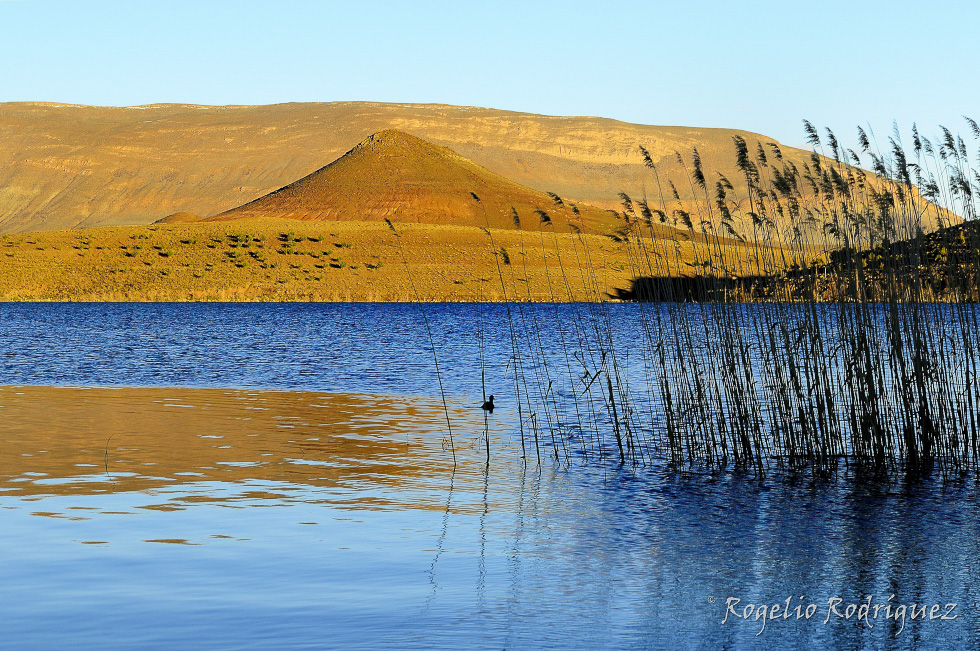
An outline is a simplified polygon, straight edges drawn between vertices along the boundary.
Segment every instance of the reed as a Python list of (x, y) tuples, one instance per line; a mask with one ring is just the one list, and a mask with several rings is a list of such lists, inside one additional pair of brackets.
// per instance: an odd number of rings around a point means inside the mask
[[(404, 248), (401, 243), (401, 235), (390, 220), (385, 217), (385, 222), (398, 241), (400, 254), (404, 265), (409, 275), (409, 279), (419, 307), (430, 345), (437, 380), (444, 409), (449, 445), (453, 460), (453, 466), (454, 472), (457, 464), (456, 449), (451, 420), (449, 414), (448, 404), (440, 370), (435, 341), (424, 306), (420, 296), (405, 255)], [(487, 454), (489, 462), (489, 442)]]
[[(970, 160), (980, 141), (978, 123), (967, 118), (969, 141), (941, 126), (939, 138), (927, 139), (912, 125), (912, 148), (907, 152), (896, 127), (880, 148), (873, 132), (859, 128), (856, 148), (844, 148), (834, 133), (803, 123), (813, 154), (801, 166), (786, 160), (776, 143), (749, 143), (737, 135), (732, 142), (739, 183), (707, 169), (697, 149), (664, 163), (639, 148), (657, 194), (636, 199), (622, 193), (621, 228), (611, 236), (628, 247), (638, 323), (625, 339), (576, 218), (575, 205), (551, 193), (552, 205), (536, 210), (538, 237), (554, 309), (558, 356), (549, 356), (539, 312), (506, 295), (514, 388), (524, 446), (524, 424), (530, 421), (539, 465), (542, 447), (550, 447), (554, 461), (568, 464), (574, 454), (626, 464), (666, 463), (679, 468), (736, 468), (761, 476), (776, 468), (830, 474), (844, 467), (876, 476), (937, 470), (950, 477), (977, 471), (980, 464), (980, 322), (977, 280), (980, 275), (980, 174)], [(561, 257), (552, 215), (571, 225), (574, 261)], [(503, 291), (505, 266), (519, 273), (487, 228)], [(569, 274), (579, 274), (586, 292), (573, 293)], [(531, 222), (513, 211), (514, 226), (524, 229)], [(546, 238), (550, 235), (557, 255), (549, 264)], [(682, 201), (677, 187), (688, 187), (692, 200)]]

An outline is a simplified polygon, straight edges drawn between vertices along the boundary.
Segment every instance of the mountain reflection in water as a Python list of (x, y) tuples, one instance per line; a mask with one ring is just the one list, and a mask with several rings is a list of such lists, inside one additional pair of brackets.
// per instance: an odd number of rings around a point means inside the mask
[[(411, 499), (434, 477), (441, 479), (452, 470), (451, 456), (432, 444), (432, 437), (420, 437), (426, 418), (442, 416), (422, 400), (347, 394), (206, 389), (17, 387), (0, 387), (3, 423), (0, 427), (0, 487), (6, 495), (76, 495), (151, 490), (191, 482), (279, 482), (319, 489), (322, 497), (356, 501), (366, 505), (384, 505), (385, 497)], [(200, 501), (197, 496), (174, 501)], [(251, 497), (273, 497), (251, 493)]]
[[(506, 407), (489, 422), (493, 456), (486, 465), (480, 408), (452, 410), (459, 462), (455, 472), (443, 440), (444, 415), (438, 400), (350, 394), (204, 389), (98, 389), (29, 387), (0, 387), (0, 546), (4, 643), (14, 647), (133, 648), (466, 647), (483, 648), (713, 647), (976, 648), (979, 643), (980, 511), (973, 486), (935, 483), (877, 485), (846, 478), (819, 484), (804, 478), (776, 477), (761, 483), (736, 475), (680, 475), (655, 468), (628, 469), (601, 463), (525, 467)], [(841, 598), (840, 612), (871, 597), (874, 604), (956, 604), (957, 620), (869, 619), (827, 617), (829, 599)], [(813, 618), (766, 620), (725, 617), (728, 597), (747, 604), (816, 605)]]

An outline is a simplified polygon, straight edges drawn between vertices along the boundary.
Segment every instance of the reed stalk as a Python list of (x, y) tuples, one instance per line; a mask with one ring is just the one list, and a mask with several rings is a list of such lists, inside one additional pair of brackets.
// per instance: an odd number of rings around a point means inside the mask
[[(976, 284), (980, 274), (980, 175), (969, 156), (980, 140), (980, 127), (967, 118), (972, 144), (944, 127), (934, 141), (922, 136), (914, 125), (910, 155), (897, 129), (880, 146), (873, 131), (859, 127), (856, 148), (845, 148), (834, 133), (803, 123), (812, 151), (808, 160), (792, 162), (776, 143), (732, 139), (738, 185), (705, 167), (699, 151), (656, 161), (646, 148), (639, 148), (657, 193), (635, 200), (623, 192), (620, 228), (609, 236), (625, 251), (634, 276), (635, 321), (624, 331), (623, 312), (607, 303), (606, 286), (572, 204), (553, 193), (551, 212), (538, 208), (538, 239), (552, 307), (550, 319), (508, 296), (500, 254), (496, 256), (502, 296), (506, 303), (523, 454), (525, 423), (530, 421), (540, 468), (539, 428), (544, 428), (555, 463), (570, 464), (572, 448), (586, 458), (628, 464), (664, 463), (675, 468), (736, 468), (761, 477), (775, 469), (827, 476), (844, 467), (873, 477), (938, 470), (950, 478), (980, 470), (980, 293)], [(551, 214), (570, 225), (570, 235), (558, 235)], [(528, 282), (527, 255), (522, 236), (523, 275)], [(689, 188), (691, 199), (682, 201), (677, 187)], [(488, 221), (491, 250), (498, 252)]]

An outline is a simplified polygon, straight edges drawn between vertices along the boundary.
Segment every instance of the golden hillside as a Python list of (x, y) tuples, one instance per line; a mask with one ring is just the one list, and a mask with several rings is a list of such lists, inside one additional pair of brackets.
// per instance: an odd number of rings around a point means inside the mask
[[(605, 235), (560, 233), (550, 229), (535, 232), (467, 226), (397, 223), (397, 236), (384, 222), (326, 221), (301, 222), (285, 219), (255, 218), (244, 220), (189, 222), (0, 235), (0, 301), (416, 301), (474, 301), (478, 300), (563, 301), (609, 300), (630, 289), (635, 278), (649, 271), (638, 258), (638, 247), (668, 246), (673, 253), (676, 245), (665, 240), (622, 241)], [(674, 274), (688, 273), (698, 253), (705, 251), (695, 240), (678, 241), (671, 269)], [(732, 257), (748, 257), (752, 249), (732, 246)]]
[[(378, 131), (394, 128), (448, 148), (495, 174), (538, 191), (552, 191), (569, 200), (605, 208), (618, 207), (620, 190), (636, 196), (656, 193), (656, 184), (639, 151), (641, 144), (650, 151), (664, 179), (672, 177), (683, 200), (692, 194), (685, 171), (676, 163), (675, 152), (681, 152), (689, 166), (691, 149), (698, 146), (706, 170), (719, 169), (740, 189), (731, 136), (742, 135), (752, 149), (769, 138), (735, 130), (645, 126), (592, 117), (554, 117), (470, 107), (344, 102), (253, 106), (195, 106), (171, 104), (121, 108), (32, 103), (0, 103), (0, 233), (125, 224), (147, 224), (179, 211), (208, 216), (232, 209), (311, 174)], [(783, 147), (785, 158), (803, 164), (810, 153)]]

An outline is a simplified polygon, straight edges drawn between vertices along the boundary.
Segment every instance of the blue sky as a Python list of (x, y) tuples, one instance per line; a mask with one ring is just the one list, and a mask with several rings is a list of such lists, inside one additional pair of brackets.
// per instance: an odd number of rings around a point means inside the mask
[(568, 2), (316, 1), (50, 0), (0, 0), (0, 101), (47, 101), (102, 105), (129, 105), (162, 102), (229, 104), (356, 100), (471, 105), (556, 115), (595, 115), (648, 124), (732, 127), (765, 133), (789, 144), (803, 143), (802, 118), (833, 128), (850, 143), (856, 124), (870, 124), (878, 133), (890, 131), (893, 119), (906, 126), (915, 120), (928, 133), (939, 123), (963, 131), (962, 113), (980, 119), (980, 41), (973, 34), (980, 25), (980, 2), (873, 1), (775, 2)]

